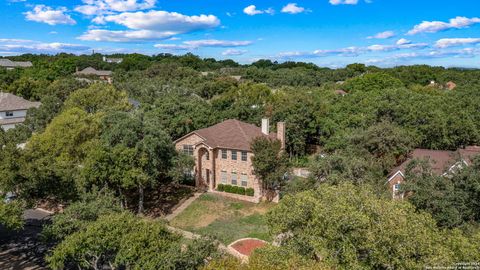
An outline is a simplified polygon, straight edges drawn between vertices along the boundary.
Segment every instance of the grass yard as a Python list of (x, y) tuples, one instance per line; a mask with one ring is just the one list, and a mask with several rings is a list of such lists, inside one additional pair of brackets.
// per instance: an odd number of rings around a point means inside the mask
[(263, 215), (275, 204), (264, 202), (257, 204), (235, 200), (221, 196), (207, 193), (202, 195), (186, 209), (170, 222), (172, 226), (203, 235), (210, 235), (214, 236), (223, 243), (227, 245), (238, 239), (248, 237), (258, 238), (267, 241), (271, 240), (268, 234), (268, 229)]

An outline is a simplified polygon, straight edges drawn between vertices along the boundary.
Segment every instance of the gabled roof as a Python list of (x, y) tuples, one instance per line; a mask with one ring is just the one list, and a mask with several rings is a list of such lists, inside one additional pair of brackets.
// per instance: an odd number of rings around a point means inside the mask
[(22, 98), (9, 93), (4, 93), (0, 92), (0, 111), (9, 111), (22, 110), (26, 110), (33, 107), (38, 107), (42, 103), (38, 102), (33, 102), (26, 100)]
[(404, 174), (407, 166), (412, 160), (417, 159), (424, 159), (429, 160), (433, 172), (437, 175), (441, 175), (449, 171), (454, 164), (459, 161), (463, 161), (467, 163), (467, 164), (471, 164), (473, 159), (476, 155), (480, 155), (480, 147), (476, 146), (468, 146), (463, 149), (459, 149), (455, 151), (434, 150), (424, 149), (416, 149), (410, 153), (408, 159), (401, 164), (390, 172), (389, 177), (400, 171)]
[(261, 128), (235, 119), (229, 119), (210, 127), (194, 131), (176, 141), (178, 141), (187, 136), (193, 133), (196, 134), (204, 139), (203, 143), (212, 148), (224, 148), (241, 150), (250, 151), (250, 144), (254, 138), (265, 136), (274, 139), (276, 138), (276, 134), (271, 132), (268, 136), (262, 133)]
[(8, 59), (0, 59), (0, 66), (3, 67), (8, 67), (12, 68), (19, 67), (31, 67), (33, 66), (31, 62), (29, 61), (12, 61)]
[(106, 76), (110, 76), (112, 73), (112, 71), (98, 70), (97, 70), (92, 67), (88, 67), (80, 71), (79, 71), (74, 74), (79, 75), (89, 75)]

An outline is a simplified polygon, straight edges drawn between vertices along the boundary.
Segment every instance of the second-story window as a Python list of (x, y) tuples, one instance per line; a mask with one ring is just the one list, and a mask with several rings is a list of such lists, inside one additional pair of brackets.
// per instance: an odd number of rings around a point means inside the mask
[(7, 117), (13, 117), (13, 112), (11, 111), (7, 111), (5, 112), (6, 116)]
[(183, 153), (184, 153), (188, 155), (193, 156), (193, 146), (191, 145), (183, 145)]
[(237, 151), (236, 150), (232, 150), (231, 153), (231, 159), (233, 160), (237, 160)]
[(223, 149), (221, 151), (222, 159), (227, 159), (227, 150)]
[(241, 160), (243, 161), (247, 161), (247, 152), (246, 151), (242, 151), (241, 154)]

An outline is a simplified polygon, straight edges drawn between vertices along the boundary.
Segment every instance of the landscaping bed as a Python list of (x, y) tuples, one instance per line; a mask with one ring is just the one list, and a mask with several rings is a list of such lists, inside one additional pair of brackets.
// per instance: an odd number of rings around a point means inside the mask
[(250, 256), (255, 249), (260, 248), (268, 244), (264, 241), (258, 239), (254, 239), (250, 238), (251, 239), (242, 239), (231, 244), (230, 247), (232, 248), (241, 254), (246, 256)]

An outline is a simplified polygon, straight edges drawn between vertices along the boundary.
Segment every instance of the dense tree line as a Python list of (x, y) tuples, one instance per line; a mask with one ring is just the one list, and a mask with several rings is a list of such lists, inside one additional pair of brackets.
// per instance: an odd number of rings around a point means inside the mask
[[(192, 159), (176, 152), (171, 142), (187, 133), (232, 118), (259, 125), (262, 117), (269, 117), (271, 122), (286, 121), (287, 146), (284, 152), (279, 151), (279, 145), (270, 141), (257, 141), (252, 147), (260, 159), (254, 161), (255, 169), (268, 189), (282, 189), (283, 200), (268, 216), (271, 232), (278, 240), (278, 245), (259, 250), (244, 267), (252, 269), (406, 269), (478, 260), (479, 219), (478, 160), (470, 167), (449, 178), (433, 176), (427, 164), (417, 164), (409, 172), (404, 190), (411, 195), (404, 202), (392, 201), (385, 185), (385, 175), (396, 165), (403, 161), (411, 150), (417, 147), (448, 150), (480, 143), (480, 100), (478, 95), (480, 71), (424, 66), (405, 66), (382, 69), (361, 64), (352, 64), (340, 69), (322, 68), (310, 63), (258, 61), (248, 65), (241, 65), (230, 60), (202, 59), (194, 55), (112, 55), (124, 59), (121, 64), (104, 63), (100, 54), (82, 55), (21, 55), (11, 60), (33, 61), (33, 69), (0, 70), (0, 91), (10, 92), (30, 100), (41, 101), (43, 106), (29, 110), (25, 123), (5, 132), (0, 129), (0, 191), (17, 193), (18, 199), (15, 203), (0, 202), (0, 222), (12, 229), (22, 228), (21, 211), (42, 198), (69, 205), (63, 214), (56, 215), (52, 225), (44, 230), (45, 239), (57, 244), (48, 257), (51, 268), (73, 267), (96, 268), (106, 266), (135, 269), (134, 264), (143, 269), (194, 269), (217, 256), (213, 242), (206, 240), (184, 244), (179, 236), (167, 232), (163, 224), (143, 220), (130, 213), (143, 211), (145, 194), (163, 185), (182, 182), (185, 170), (192, 167)], [(73, 72), (89, 66), (114, 71), (114, 84), (88, 83), (74, 79)], [(311, 175), (308, 179), (286, 179), (289, 165), (310, 167)], [(237, 269), (238, 262), (220, 257), (207, 265), (206, 269)], [(451, 91), (444, 86), (451, 80), (458, 86)], [(141, 102), (139, 107), (132, 105), (132, 99)], [(143, 228), (141, 233), (131, 228)]]

